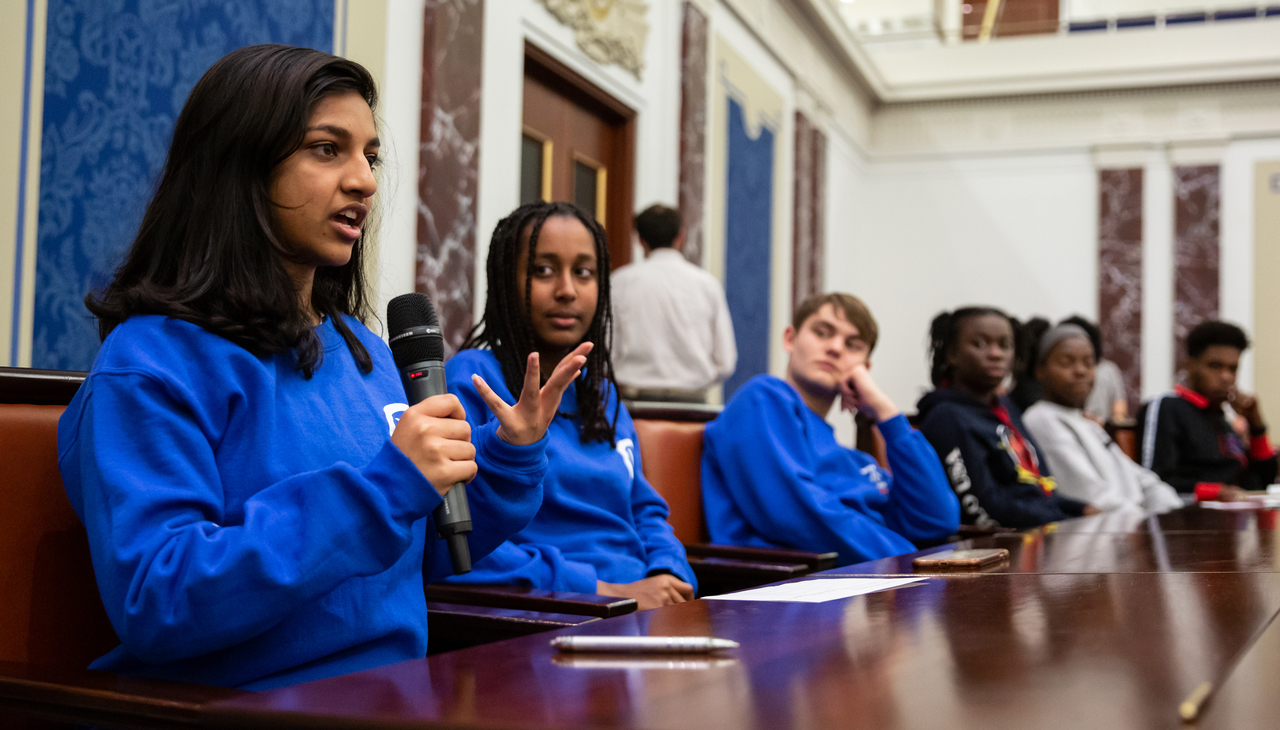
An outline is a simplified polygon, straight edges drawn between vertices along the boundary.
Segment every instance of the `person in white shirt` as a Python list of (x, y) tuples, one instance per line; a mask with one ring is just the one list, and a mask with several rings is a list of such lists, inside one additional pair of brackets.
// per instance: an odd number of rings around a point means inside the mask
[(1094, 385), (1096, 366), (1094, 349), (1086, 330), (1074, 324), (1061, 324), (1044, 333), (1037, 349), (1036, 377), (1043, 389), (1043, 398), (1026, 411), (1022, 420), (1037, 442), (1056, 479), (1058, 490), (1064, 495), (1090, 503), (1104, 510), (1135, 508), (1151, 512), (1163, 512), (1182, 506), (1182, 501), (1175, 490), (1156, 475), (1131, 460), (1099, 425), (1085, 416), (1082, 409)]
[(635, 228), (648, 256), (643, 260), (621, 267), (612, 273), (613, 329), (612, 351), (616, 378), (626, 399), (704, 402), (707, 390), (733, 374), (738, 354), (724, 289), (715, 277), (685, 259), (682, 253), (685, 237), (678, 210), (655, 204), (635, 217)]

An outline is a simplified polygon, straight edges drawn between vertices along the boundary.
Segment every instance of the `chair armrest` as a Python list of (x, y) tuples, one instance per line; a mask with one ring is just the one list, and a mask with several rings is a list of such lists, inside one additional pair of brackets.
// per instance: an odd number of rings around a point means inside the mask
[(431, 584), (423, 587), (427, 602), (448, 603), (522, 611), (528, 611), (608, 618), (634, 612), (638, 606), (635, 599), (536, 589), (513, 586), (483, 586), (444, 584)]
[(700, 544), (686, 545), (684, 545), (688, 557), (721, 558), (769, 564), (789, 564), (800, 563), (809, 567), (812, 571), (825, 570), (836, 566), (838, 556), (836, 552), (818, 553), (786, 549)]
[(248, 694), (242, 690), (141, 678), (85, 669), (70, 669), (0, 661), (0, 701), (15, 709), (28, 708), (44, 717), (80, 724), (95, 726), (112, 717), (118, 722), (122, 718), (144, 719), (170, 725), (178, 724), (195, 725), (201, 710), (207, 704)]
[(813, 572), (808, 566), (802, 563), (763, 563), (714, 557), (689, 557), (689, 563), (699, 583), (699, 592), (701, 596), (718, 595), (803, 576)]
[(466, 648), (496, 641), (575, 626), (601, 620), (597, 617), (567, 614), (526, 611), (448, 603), (427, 602), (429, 655)]

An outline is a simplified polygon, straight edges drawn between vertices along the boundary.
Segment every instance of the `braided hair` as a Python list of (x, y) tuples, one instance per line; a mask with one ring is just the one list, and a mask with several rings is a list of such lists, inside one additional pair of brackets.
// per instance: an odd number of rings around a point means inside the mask
[(1020, 381), (1027, 380), (1035, 380), (1035, 372), (1038, 359), (1040, 342), (1047, 331), (1052, 328), (1052, 323), (1042, 317), (1037, 316), (1030, 319), (1020, 327), (1015, 329), (1015, 362), (1013, 368), (1015, 378)]
[[(620, 403), (615, 399), (612, 415), (605, 415), (614, 375), (609, 346), (612, 327), (610, 296), (608, 242), (602, 227), (591, 217), (572, 204), (561, 202), (536, 202), (522, 205), (498, 223), (491, 239), (487, 262), (488, 287), (483, 318), (469, 333), (461, 349), (488, 348), (493, 352), (501, 367), (506, 385), (513, 395), (522, 391), (528, 354), (538, 349), (538, 338), (531, 321), (531, 293), (538, 239), (545, 221), (553, 216), (578, 219), (594, 239), (598, 276), (598, 296), (594, 315), (583, 341), (594, 342), (577, 388), (578, 415), (581, 419), (580, 438), (583, 443), (598, 440), (613, 444)], [(525, 286), (523, 292), (517, 292), (517, 269), (523, 233), (528, 228)]]
[(947, 356), (956, 347), (963, 322), (972, 318), (991, 315), (999, 316), (1008, 320), (1013, 332), (1017, 333), (1020, 328), (1018, 321), (999, 308), (984, 306), (962, 307), (952, 312), (942, 312), (932, 320), (930, 330), (931, 382), (937, 387), (947, 387), (951, 382), (953, 375), (951, 366), (947, 362)]

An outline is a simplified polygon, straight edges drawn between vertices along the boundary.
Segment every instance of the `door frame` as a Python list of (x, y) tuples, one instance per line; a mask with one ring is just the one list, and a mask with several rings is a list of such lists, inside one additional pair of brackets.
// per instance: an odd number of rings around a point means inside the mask
[(524, 47), (524, 76), (530, 76), (601, 116), (609, 124), (617, 128), (621, 143), (617, 171), (609, 170), (606, 194), (604, 226), (609, 243), (610, 261), (612, 270), (630, 262), (634, 209), (636, 111), (619, 100), (546, 51), (526, 39)]

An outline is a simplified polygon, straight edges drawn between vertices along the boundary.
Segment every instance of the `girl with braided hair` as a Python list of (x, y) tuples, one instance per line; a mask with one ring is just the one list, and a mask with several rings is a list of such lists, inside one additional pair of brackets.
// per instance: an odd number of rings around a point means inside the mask
[[(544, 379), (563, 359), (586, 357), (582, 375), (565, 393), (545, 438), (547, 463), (543, 505), (531, 523), (475, 566), (471, 574), (449, 578), (453, 582), (514, 585), (636, 598), (642, 610), (693, 598), (695, 581), (683, 549), (667, 522), (668, 506), (643, 476), (633, 421), (619, 401), (608, 346), (611, 328), (608, 244), (602, 227), (572, 204), (540, 202), (524, 205), (498, 223), (492, 238), (487, 261), (488, 290), (484, 316), (446, 367), (448, 389), (462, 401), (475, 434), (519, 393), (538, 386), (524, 375), (540, 370)], [(484, 453), (476, 456), (482, 476), (488, 467)]]
[(919, 401), (920, 432), (928, 439), (942, 460), (951, 485), (960, 500), (962, 522), (980, 526), (1026, 528), (1098, 511), (1093, 507), (1055, 492), (1055, 483), (1022, 422), (1019, 409), (998, 390), (1014, 365), (1016, 321), (995, 307), (967, 307), (939, 314), (930, 325), (931, 378), (936, 388)]

